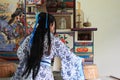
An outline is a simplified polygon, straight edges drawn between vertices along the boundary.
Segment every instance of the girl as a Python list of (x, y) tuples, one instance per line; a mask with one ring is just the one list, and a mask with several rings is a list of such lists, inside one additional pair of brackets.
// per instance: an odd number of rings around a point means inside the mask
[(17, 55), (20, 61), (16, 72), (14, 76), (13, 75), (13, 80), (49, 80), (54, 80), (51, 68), (51, 59), (56, 56), (59, 57), (60, 57), (62, 66), (61, 67), (61, 75), (63, 79), (64, 80), (84, 80), (84, 77), (82, 69), (82, 61), (83, 59), (77, 56), (73, 53), (62, 43), (60, 39), (54, 36), (55, 31), (56, 33), (55, 22), (56, 24), (55, 18), (51, 15), (47, 13), (42, 12), (36, 15), (36, 23), (33, 31), (32, 34), (27, 37), (18, 49), (17, 51)]

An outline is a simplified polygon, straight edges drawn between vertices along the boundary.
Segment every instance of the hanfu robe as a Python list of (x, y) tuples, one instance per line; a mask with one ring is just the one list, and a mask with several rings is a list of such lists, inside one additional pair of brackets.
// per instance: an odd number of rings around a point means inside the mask
[[(44, 46), (44, 54), (42, 58), (43, 61), (47, 61), (46, 62), (44, 62), (40, 62), (40, 68), (36, 77), (35, 80), (54, 80), (53, 73), (52, 74), (51, 64), (50, 66), (47, 62), (52, 63), (51, 62), (51, 59), (53, 59), (53, 57), (58, 56), (56, 57), (60, 57), (61, 61), (61, 75), (63, 80), (85, 80), (84, 77), (82, 66), (82, 58), (81, 58), (77, 56), (72, 52), (70, 50), (59, 38), (54, 36), (51, 33), (51, 54), (49, 56), (45, 54), (46, 52), (47, 54), (48, 49), (47, 44), (46, 44), (48, 40), (47, 39), (45, 36)], [(32, 70), (31, 72), (27, 79), (24, 79), (26, 78), (22, 77), (22, 74), (24, 70), (26, 64), (27, 56), (28, 56), (30, 52), (30, 48), (29, 43), (31, 36), (28, 36), (23, 42), (20, 47), (19, 47), (17, 51), (17, 55), (19, 59), (19, 64), (14, 76), (13, 76), (12, 80), (34, 80), (32, 78)]]

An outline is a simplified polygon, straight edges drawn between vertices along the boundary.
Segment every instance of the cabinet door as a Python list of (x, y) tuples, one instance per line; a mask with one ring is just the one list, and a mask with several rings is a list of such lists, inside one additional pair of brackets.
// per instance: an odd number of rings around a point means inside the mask
[(93, 64), (94, 52), (94, 42), (93, 37), (94, 35), (92, 31), (76, 31), (75, 33), (75, 37), (74, 50), (75, 54), (81, 57), (85, 58), (85, 64)]
[(70, 48), (71, 51), (73, 51), (74, 43), (74, 32), (58, 32), (57, 35), (65, 45), (69, 48)]

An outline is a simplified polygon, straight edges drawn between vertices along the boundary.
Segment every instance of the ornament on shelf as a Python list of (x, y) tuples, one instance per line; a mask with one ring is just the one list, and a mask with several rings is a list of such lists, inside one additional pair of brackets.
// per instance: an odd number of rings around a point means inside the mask
[(90, 27), (91, 25), (91, 21), (90, 23), (87, 17), (87, 21), (83, 23), (83, 26), (86, 27)]
[(66, 19), (63, 17), (62, 17), (59, 22), (60, 26), (59, 24), (60, 29), (66, 29)]
[(46, 4), (47, 12), (57, 12), (58, 6), (57, 0), (47, 0)]
[(61, 12), (67, 12), (66, 7), (66, 6), (65, 2), (61, 2), (61, 6), (60, 4), (61, 8)]
[(76, 12), (76, 27), (79, 28), (83, 28), (84, 16), (84, 14), (80, 7), (80, 2), (77, 1)]
[(84, 14), (82, 10), (81, 9), (80, 14), (77, 14), (76, 17), (76, 27), (79, 28), (83, 28), (84, 16)]

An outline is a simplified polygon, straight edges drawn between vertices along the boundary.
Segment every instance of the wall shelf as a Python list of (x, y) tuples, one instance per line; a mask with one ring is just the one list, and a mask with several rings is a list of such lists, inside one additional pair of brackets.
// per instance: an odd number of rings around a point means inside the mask
[(71, 31), (97, 31), (97, 28), (72, 28)]
[(66, 14), (74, 14), (71, 12), (49, 12), (49, 14), (61, 14), (59, 15)]

